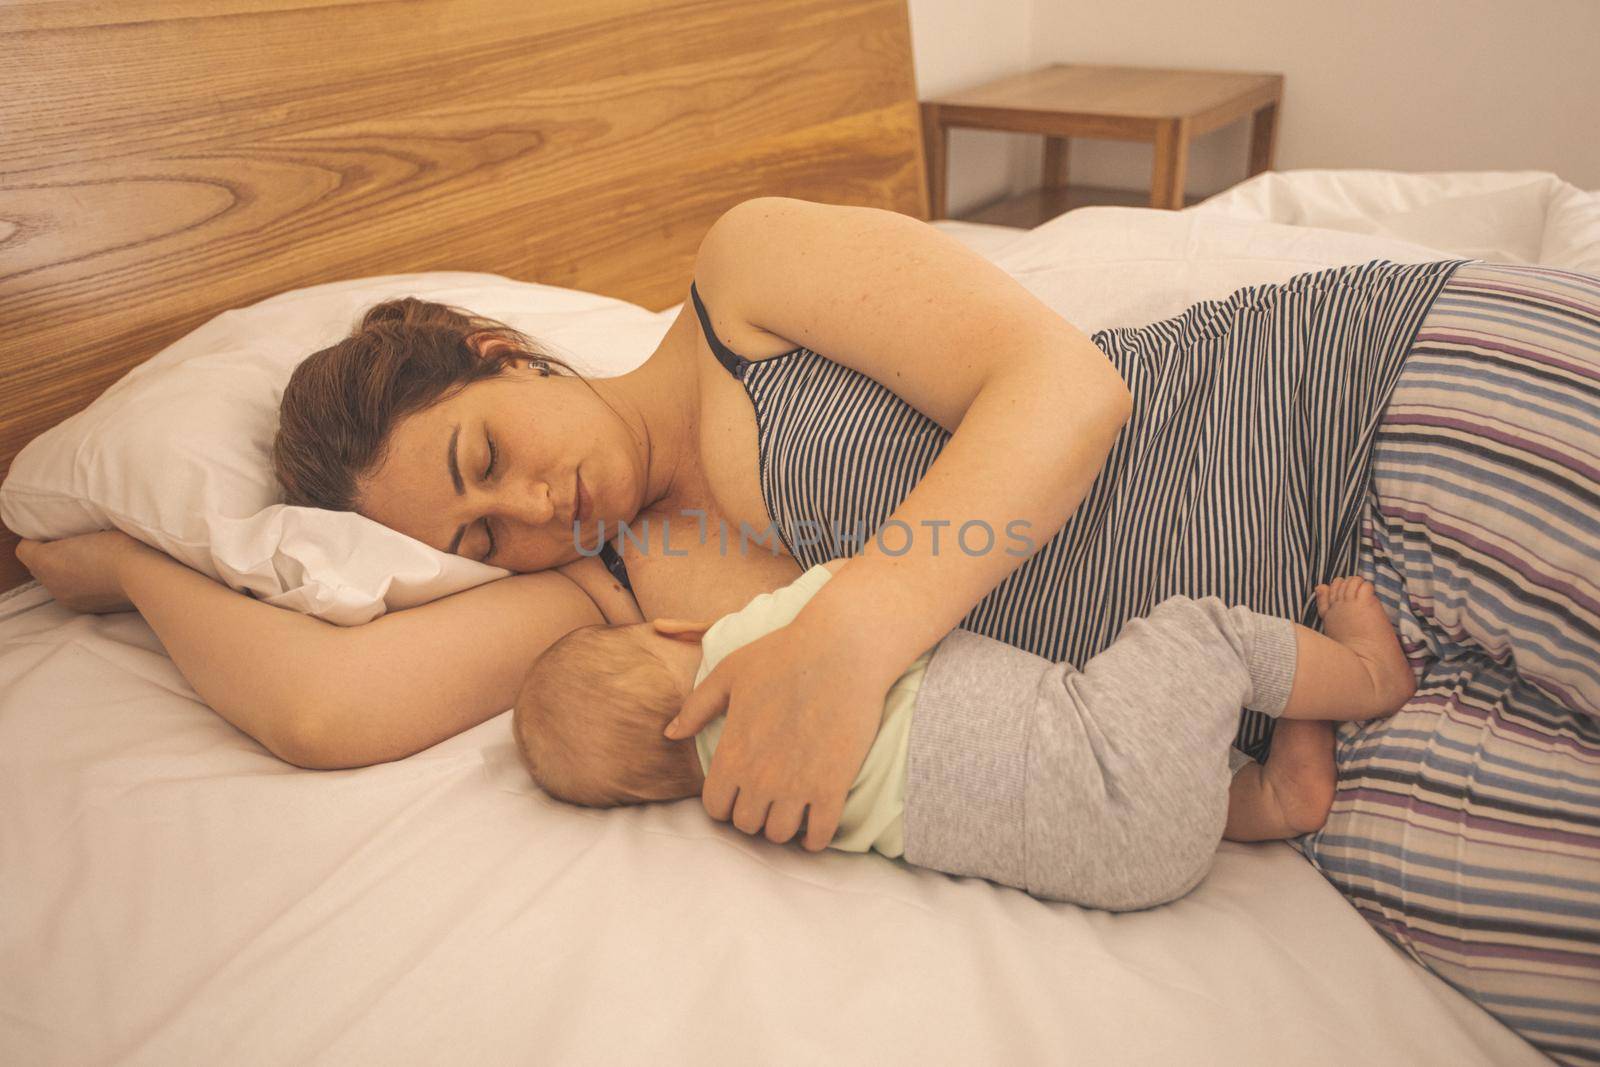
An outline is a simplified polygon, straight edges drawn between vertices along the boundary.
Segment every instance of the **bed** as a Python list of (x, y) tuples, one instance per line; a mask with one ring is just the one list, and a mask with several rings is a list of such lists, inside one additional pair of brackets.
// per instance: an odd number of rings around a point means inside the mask
[[(0, 1062), (22, 1064), (153, 1063), (1074, 1062), (1524, 1064), (1544, 1057), (1472, 1003), (1392, 948), (1288, 845), (1226, 845), (1198, 890), (1168, 907), (1125, 916), (1089, 911), (881, 859), (772, 846), (707, 819), (696, 802), (608, 812), (562, 807), (533, 790), (500, 716), (406, 760), (357, 770), (314, 773), (283, 764), (201, 704), (138, 615), (75, 616), (25, 580), (6, 543), (0, 617)], [(245, 1), (107, 5), (61, 0), (0, 8), (0, 29), (19, 60), (0, 76), (0, 364), (0, 462), (166, 344), (223, 310), (318, 282), (378, 274), (483, 271), (620, 297), (668, 320), (684, 294), (698, 234), (731, 203), (761, 192), (927, 213), (906, 9), (898, 0), (541, 4)], [(1075, 212), (1028, 232), (940, 223), (1086, 327), (1149, 320), (1192, 301), (1331, 262), (1452, 255), (1483, 235), (1438, 221), (1441, 205), (1482, 179), (1464, 175), (1423, 195), (1400, 177), (1320, 175), (1175, 214), (1116, 208)], [(1534, 255), (1595, 247), (1600, 225), (1546, 176), (1501, 176), (1490, 192), (1544, 183), (1542, 224), (1562, 231)], [(1506, 213), (1503, 240), (1532, 241), (1526, 211)], [(1394, 219), (1429, 212), (1425, 232)]]

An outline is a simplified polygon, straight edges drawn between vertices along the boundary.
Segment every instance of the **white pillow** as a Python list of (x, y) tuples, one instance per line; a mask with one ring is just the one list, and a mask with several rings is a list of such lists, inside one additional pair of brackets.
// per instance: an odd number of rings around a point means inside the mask
[(461, 306), (516, 327), (570, 361), (581, 374), (606, 378), (640, 365), (660, 343), (676, 311), (657, 313), (600, 295), (475, 273), (431, 273), (357, 279), (287, 292), (246, 308), (224, 312), (128, 373), (83, 411), (36, 438), (17, 456), (0, 491), (0, 520), (25, 538), (49, 539), (116, 527), (206, 574), (270, 602), (347, 626), (505, 576), (507, 571), (444, 553), (355, 514), (285, 506), (269, 462), (279, 399), (293, 369), (304, 357), (348, 334), (372, 303), (405, 295)]
[(1542, 264), (1590, 274), (1600, 270), (1600, 191), (1586, 192), (1548, 172), (1442, 172), (1417, 174), (1358, 170), (1307, 170), (1263, 173), (1186, 211), (1246, 220), (1269, 221), (1390, 237), (1422, 244), (1456, 256), (1512, 263)]

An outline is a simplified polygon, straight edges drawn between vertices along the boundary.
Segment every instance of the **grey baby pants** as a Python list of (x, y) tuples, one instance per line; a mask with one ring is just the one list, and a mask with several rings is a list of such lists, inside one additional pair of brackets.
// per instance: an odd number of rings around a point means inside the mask
[(1196, 886), (1208, 871), (1225, 825), (1232, 771), (1230, 748), (1242, 706), (1276, 717), (1289, 699), (1296, 659), (1293, 624), (1217, 600), (1174, 596), (1145, 616), (1129, 620), (1112, 644), (1077, 670), (966, 630), (955, 630), (934, 649), (917, 696), (911, 729), (904, 820), (905, 859), (908, 863), (1011, 885), (1039, 897), (1116, 911), (1149, 908), (1180, 897)]

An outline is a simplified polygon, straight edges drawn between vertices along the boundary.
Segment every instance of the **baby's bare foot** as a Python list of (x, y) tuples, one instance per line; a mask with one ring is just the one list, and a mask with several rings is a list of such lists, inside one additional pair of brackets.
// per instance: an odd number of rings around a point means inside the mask
[(1371, 583), (1360, 577), (1342, 577), (1316, 587), (1316, 598), (1325, 634), (1354, 652), (1368, 672), (1373, 684), (1373, 716), (1388, 715), (1399, 709), (1415, 693), (1415, 678), (1397, 636), (1375, 594)]
[(1337, 779), (1334, 755), (1334, 723), (1321, 720), (1279, 719), (1274, 729), (1267, 760), (1263, 768), (1265, 779), (1288, 826), (1297, 834), (1314, 832), (1324, 825), (1335, 795)]

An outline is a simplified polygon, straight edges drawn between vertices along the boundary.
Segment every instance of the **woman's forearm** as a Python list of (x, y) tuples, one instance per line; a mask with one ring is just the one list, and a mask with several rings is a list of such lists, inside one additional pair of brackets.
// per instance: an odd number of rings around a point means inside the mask
[(260, 602), (233, 591), (152, 549), (128, 555), (121, 565), (121, 586), (200, 697), (223, 717), (283, 759), (301, 766), (323, 768), (358, 766), (402, 758), (479, 723), (511, 706), (528, 666), (546, 646), (575, 627), (602, 621), (602, 613), (576, 583), (556, 572), (514, 576), (418, 607), (392, 613), (361, 626), (345, 628)]
[[(938, 458), (873, 539), (814, 599), (817, 620), (827, 625), (861, 626), (885, 661), (900, 669), (954, 628), (969, 611), (1061, 529), (1088, 493), (1131, 410), (1131, 398), (1115, 371), (1085, 338), (1086, 349), (1066, 358), (1054, 351), (1016, 360), (984, 384)], [(1025, 545), (1009, 535), (1012, 530), (1032, 543)], [(963, 523), (974, 525), (960, 541)]]
[(120, 579), (125, 594), (155, 632), (170, 657), (197, 694), (220, 715), (285, 760), (296, 761), (298, 728), (310, 679), (326, 672), (338, 661), (342, 643), (340, 629), (313, 618), (259, 603), (210, 579), (158, 551), (141, 546), (121, 564)]

